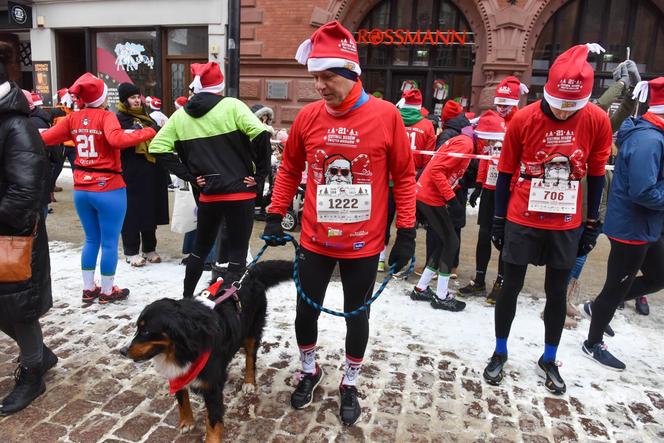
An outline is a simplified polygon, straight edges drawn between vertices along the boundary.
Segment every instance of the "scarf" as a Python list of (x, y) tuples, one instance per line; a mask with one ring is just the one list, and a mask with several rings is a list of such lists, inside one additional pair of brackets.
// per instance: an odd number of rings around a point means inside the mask
[(206, 365), (211, 353), (209, 350), (202, 353), (190, 366), (189, 370), (185, 373), (173, 379), (169, 379), (169, 393), (174, 394), (185, 387), (195, 379)]
[[(131, 116), (133, 124), (142, 127), (140, 128), (150, 127), (154, 127), (155, 122), (147, 115), (143, 107), (139, 109), (130, 108), (120, 101), (117, 105), (117, 110), (120, 112)], [(149, 140), (138, 144), (135, 148), (135, 153), (144, 155), (149, 162), (156, 163), (155, 157), (148, 152)]]
[(413, 108), (401, 108), (400, 113), (404, 122), (405, 126), (409, 127), (415, 124), (423, 119), (424, 117), (419, 109)]
[(369, 99), (369, 97), (364, 90), (360, 79), (359, 78), (347, 96), (340, 105), (333, 107), (326, 104), (326, 109), (329, 114), (334, 117), (338, 117), (342, 116), (366, 103)]
[(659, 129), (664, 131), (664, 118), (662, 118), (655, 114), (651, 112), (646, 112), (643, 116), (644, 119), (651, 123)]

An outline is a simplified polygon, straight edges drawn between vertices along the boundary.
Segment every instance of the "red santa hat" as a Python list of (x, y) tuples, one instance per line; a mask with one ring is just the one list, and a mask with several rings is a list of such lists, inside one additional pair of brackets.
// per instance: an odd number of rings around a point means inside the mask
[(453, 100), (448, 100), (445, 104), (443, 108), (441, 117), (444, 122), (453, 118), (457, 117), (463, 113), (463, 107), (457, 102)]
[(104, 102), (108, 93), (108, 88), (102, 80), (87, 71), (86, 73), (79, 77), (69, 89), (70, 93), (75, 95), (84, 102), (86, 106), (95, 108), (101, 106)]
[(176, 110), (181, 108), (184, 107), (188, 100), (188, 98), (183, 96), (181, 96), (177, 98), (174, 103)]
[(57, 102), (58, 104), (62, 104), (66, 106), (71, 108), (73, 104), (73, 100), (67, 88), (62, 88), (57, 91)]
[(403, 92), (401, 99), (397, 102), (396, 106), (399, 108), (409, 108), (418, 109), (418, 110), (422, 108), (422, 95), (419, 89), (410, 89)]
[(41, 95), (35, 92), (31, 92), (32, 100), (34, 105), (37, 106), (41, 106), (43, 105), (43, 101)]
[(162, 101), (159, 98), (155, 97), (149, 97), (148, 96), (149, 100), (148, 104), (151, 109), (156, 111), (161, 110), (162, 105)]
[(650, 95), (650, 101), (649, 112), (660, 114), (664, 114), (664, 77), (659, 77), (650, 81), (642, 81), (638, 83), (634, 89), (633, 98), (637, 99), (641, 102), (646, 102)]
[(309, 72), (318, 72), (334, 68), (345, 68), (355, 73), (359, 76), (361, 72), (356, 42), (352, 34), (337, 21), (333, 21), (324, 25), (314, 32), (310, 38), (301, 43), (297, 51), (295, 58), (300, 64), (306, 64)]
[(218, 94), (222, 92), (225, 86), (224, 79), (221, 69), (218, 63), (214, 62), (209, 62), (204, 64), (195, 63), (191, 64), (191, 75), (194, 79), (189, 86), (195, 94), (203, 92)]
[(478, 138), (488, 140), (503, 140), (506, 129), (505, 120), (493, 110), (489, 110), (480, 116), (478, 123), (474, 131)]
[(594, 70), (587, 61), (588, 53), (591, 52), (599, 54), (606, 51), (600, 45), (593, 43), (582, 45), (576, 45), (561, 54), (554, 62), (549, 71), (548, 79), (544, 87), (544, 98), (551, 107), (564, 111), (576, 111), (582, 108), (587, 104), (592, 92), (594, 79)]
[(22, 92), (28, 102), (29, 108), (32, 111), (35, 107), (35, 105), (33, 101), (33, 96), (31, 92), (26, 90), (23, 90), (22, 88)]
[(527, 94), (529, 91), (528, 87), (524, 84), (516, 77), (512, 76), (508, 76), (501, 81), (496, 88), (494, 102), (495, 105), (510, 106), (518, 106), (520, 97), (523, 94)]

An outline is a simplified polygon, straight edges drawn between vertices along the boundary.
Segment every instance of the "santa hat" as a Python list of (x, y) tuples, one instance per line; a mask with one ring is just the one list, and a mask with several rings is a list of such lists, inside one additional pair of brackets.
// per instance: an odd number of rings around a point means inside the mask
[(222, 92), (225, 86), (224, 77), (221, 71), (219, 64), (215, 62), (210, 62), (203, 64), (195, 63), (191, 64), (191, 75), (194, 79), (189, 86), (193, 91), (196, 94), (203, 92), (218, 94)]
[(84, 102), (87, 107), (95, 108), (101, 106), (104, 102), (108, 93), (108, 88), (102, 80), (88, 72), (77, 79), (73, 85), (69, 88), (69, 92), (75, 95)]
[(422, 95), (419, 89), (409, 89), (404, 91), (401, 98), (396, 105), (399, 108), (405, 108), (422, 109)]
[(659, 77), (650, 81), (642, 81), (636, 84), (633, 94), (633, 98), (637, 99), (641, 102), (646, 102), (650, 94), (650, 106), (648, 111), (659, 114), (664, 114), (664, 77)]
[(544, 98), (551, 107), (564, 111), (577, 111), (586, 105), (592, 93), (594, 78), (594, 70), (587, 61), (588, 53), (593, 52), (599, 54), (606, 51), (599, 44), (589, 43), (584, 45), (576, 45), (561, 54), (554, 62), (549, 71), (548, 79), (544, 87)]
[(62, 88), (57, 91), (57, 102), (58, 104), (62, 104), (70, 108), (71, 108), (73, 104), (73, 100), (67, 88)]
[(174, 103), (176, 110), (181, 108), (184, 107), (188, 100), (188, 98), (183, 96), (181, 96), (177, 98)]
[(478, 123), (474, 131), (478, 138), (489, 140), (503, 140), (506, 129), (505, 120), (493, 110), (489, 110), (480, 116)]
[(518, 106), (520, 97), (520, 95), (529, 93), (529, 89), (525, 84), (521, 83), (519, 79), (513, 76), (508, 76), (501, 81), (496, 88), (494, 102), (495, 105), (512, 106)]
[(41, 106), (43, 105), (43, 101), (41, 95), (35, 92), (31, 92), (32, 100), (35, 106)]
[(443, 122), (457, 117), (463, 113), (463, 107), (457, 102), (453, 100), (448, 100), (445, 104), (443, 108), (441, 117)]
[(28, 103), (29, 109), (32, 111), (35, 107), (35, 105), (33, 101), (33, 96), (31, 92), (26, 90), (23, 90), (22, 88), (22, 92), (26, 99)]
[(300, 64), (306, 64), (309, 72), (317, 72), (327, 70), (333, 68), (344, 68), (353, 72), (359, 76), (361, 72), (356, 42), (352, 34), (337, 21), (333, 21), (324, 25), (314, 32), (310, 38), (301, 43), (297, 51), (295, 58)]
[(149, 96), (146, 100), (146, 101), (151, 109), (156, 111), (161, 110), (162, 105), (162, 101), (158, 98)]

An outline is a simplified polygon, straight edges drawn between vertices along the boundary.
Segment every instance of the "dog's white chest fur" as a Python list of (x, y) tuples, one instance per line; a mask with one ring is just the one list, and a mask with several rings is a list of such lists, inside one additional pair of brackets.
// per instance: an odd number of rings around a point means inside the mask
[(157, 372), (165, 377), (170, 380), (178, 377), (183, 375), (189, 371), (192, 363), (187, 363), (186, 365), (182, 366), (177, 365), (167, 361), (164, 354), (160, 354), (155, 356), (152, 360), (154, 366)]

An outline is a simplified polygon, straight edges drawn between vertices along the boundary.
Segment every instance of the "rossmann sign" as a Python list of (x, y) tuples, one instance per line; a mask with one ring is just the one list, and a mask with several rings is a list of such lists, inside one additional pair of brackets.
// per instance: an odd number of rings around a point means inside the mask
[(394, 29), (359, 29), (356, 34), (357, 44), (382, 45), (461, 45), (472, 44), (469, 39), (472, 34), (465, 31), (458, 32), (454, 30), (440, 31), (422, 30)]

